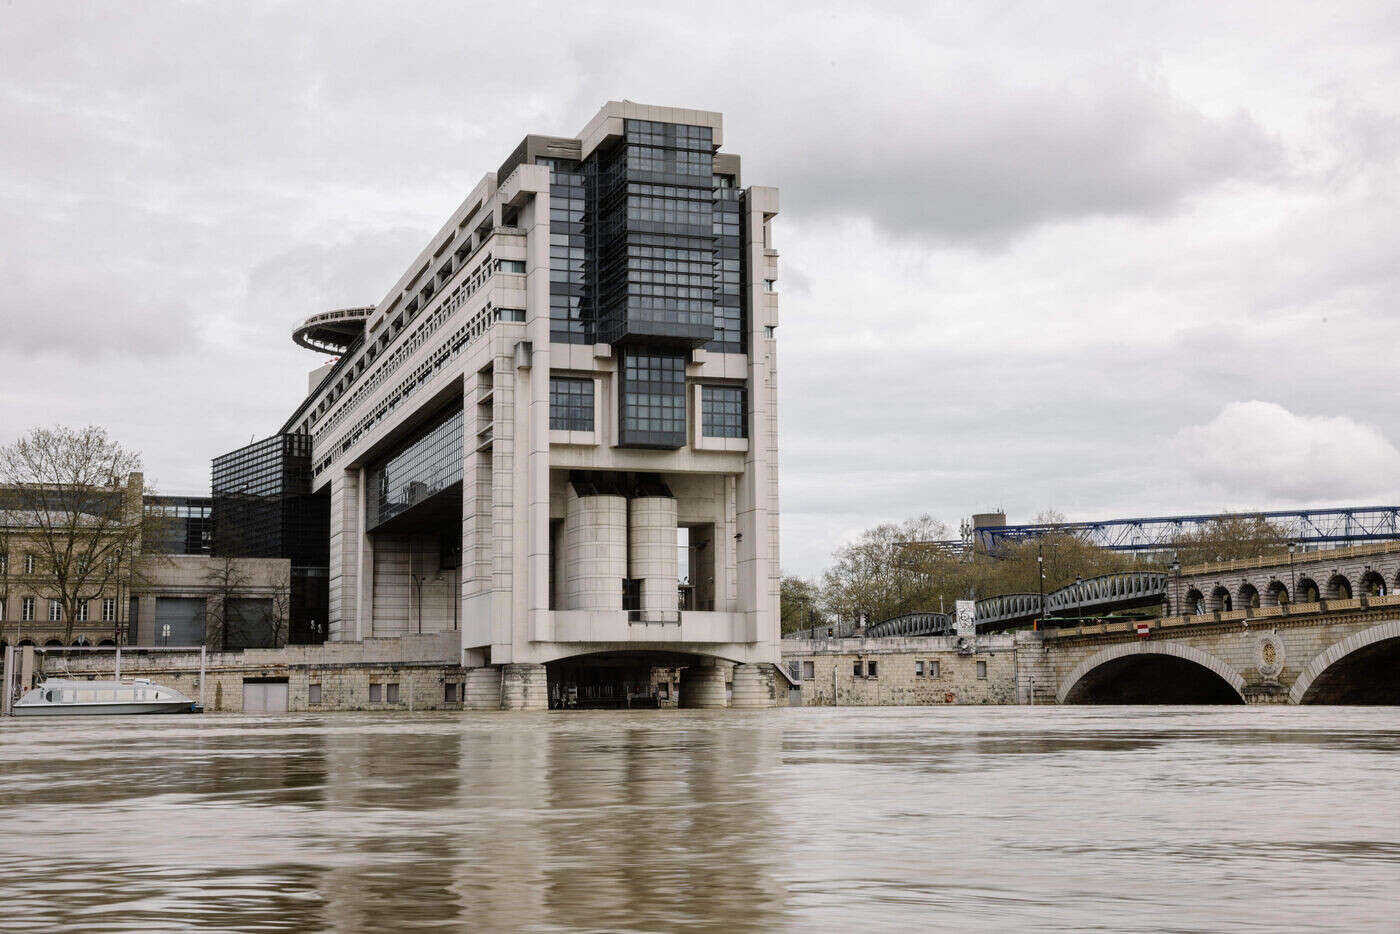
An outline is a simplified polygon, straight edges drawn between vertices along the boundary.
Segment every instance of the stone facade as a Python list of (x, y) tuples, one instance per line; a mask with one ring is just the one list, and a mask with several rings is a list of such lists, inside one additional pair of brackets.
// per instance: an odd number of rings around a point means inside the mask
[(986, 636), (978, 638), (975, 652), (959, 653), (955, 637), (854, 638), (819, 640), (784, 640), (783, 663), (800, 680), (803, 706), (847, 706), (970, 704), (1016, 704), (1016, 640), (1014, 636)]
[(1265, 608), (1290, 603), (1294, 605), (1367, 596), (1386, 596), (1400, 589), (1400, 542), (1384, 542), (1366, 545), (1228, 561), (1182, 567), (1179, 578), (1168, 580), (1168, 604), (1172, 612), (1187, 614), (1237, 611), (1252, 607)]

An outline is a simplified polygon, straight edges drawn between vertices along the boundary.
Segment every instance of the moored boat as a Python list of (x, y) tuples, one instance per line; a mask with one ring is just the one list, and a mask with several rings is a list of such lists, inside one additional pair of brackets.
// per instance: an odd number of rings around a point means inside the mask
[(194, 701), (175, 689), (154, 683), (147, 679), (135, 679), (116, 681), (95, 681), (48, 678), (14, 702), (12, 711), (15, 716), (70, 716), (147, 714), (196, 712), (198, 707)]

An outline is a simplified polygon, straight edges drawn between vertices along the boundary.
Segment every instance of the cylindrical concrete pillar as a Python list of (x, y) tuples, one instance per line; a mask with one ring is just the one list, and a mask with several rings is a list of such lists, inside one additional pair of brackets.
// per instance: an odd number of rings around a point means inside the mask
[(671, 496), (640, 496), (629, 500), (628, 534), (628, 577), (641, 580), (640, 605), (643, 620), (650, 622), (675, 621), (678, 608), (677, 545), (677, 501)]
[(463, 688), (464, 700), (464, 708), (470, 710), (499, 710), (502, 706), (501, 686), (502, 688), (501, 671), (498, 667), (487, 666), (468, 670)]
[(733, 668), (731, 706), (735, 708), (764, 708), (778, 706), (778, 686), (776, 682), (776, 675), (771, 664), (738, 664)]
[(502, 687), (501, 686), (502, 708), (506, 710), (548, 710), (548, 689), (546, 667), (541, 664), (506, 664), (501, 667)]
[(730, 666), (725, 664), (712, 663), (687, 667), (681, 673), (679, 706), (683, 708), (723, 708), (729, 706), (726, 687)]
[(627, 500), (620, 495), (595, 494), (579, 497), (571, 484), (569, 485), (564, 534), (566, 554), (565, 609), (622, 610), (622, 581), (627, 571)]

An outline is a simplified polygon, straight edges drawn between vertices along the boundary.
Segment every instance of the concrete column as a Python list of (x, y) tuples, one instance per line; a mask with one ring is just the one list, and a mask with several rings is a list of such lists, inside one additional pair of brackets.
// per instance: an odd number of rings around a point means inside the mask
[(641, 609), (643, 620), (659, 622), (674, 618), (678, 608), (677, 559), (677, 504), (674, 498), (661, 496), (635, 497), (629, 503), (628, 527), (629, 541), (629, 577), (641, 580)]
[(772, 664), (741, 664), (734, 666), (732, 680), (733, 688), (731, 706), (735, 708), (765, 708), (778, 706), (778, 686)]
[(546, 668), (541, 664), (516, 663), (501, 666), (502, 690), (502, 709), (535, 711), (548, 709), (548, 690)]
[(564, 534), (566, 552), (565, 608), (573, 609), (608, 610), (622, 610), (622, 581), (627, 571), (627, 500), (619, 495), (592, 495), (579, 497), (570, 484)]
[(729, 672), (729, 666), (716, 663), (688, 666), (681, 673), (679, 706), (683, 708), (723, 708), (728, 706), (726, 684)]
[(358, 572), (360, 561), (360, 516), (359, 469), (346, 471), (332, 478), (330, 494), (331, 506), (329, 550), (329, 641), (353, 641), (361, 638), (358, 629)]
[(468, 670), (463, 688), (464, 708), (470, 710), (501, 710), (501, 670), (495, 667), (487, 666)]

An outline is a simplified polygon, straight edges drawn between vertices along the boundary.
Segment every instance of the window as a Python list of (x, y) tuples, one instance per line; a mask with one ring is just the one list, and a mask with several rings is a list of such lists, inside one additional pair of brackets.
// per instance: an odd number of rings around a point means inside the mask
[(500, 260), (500, 272), (515, 274), (524, 274), (526, 270), (526, 263), (522, 260)]
[(0, 574), (8, 573), (9, 568), (8, 565), (8, 553), (0, 553)]
[(85, 600), (80, 600), (76, 605), (75, 621), (80, 622), (84, 622), (88, 621), (89, 611), (89, 601)]
[(550, 377), (550, 430), (587, 431), (594, 431), (594, 381), (590, 378)]
[(103, 622), (111, 622), (115, 621), (115, 609), (116, 601), (112, 598), (104, 598), (102, 602), (102, 614), (101, 618)]
[(915, 676), (920, 678), (924, 677), (924, 662), (920, 660), (915, 660)]
[(814, 680), (814, 661), (804, 661), (802, 664), (802, 680)]
[(320, 683), (313, 683), (308, 686), (308, 704), (313, 706), (322, 704), (321, 693), (322, 687)]
[(764, 290), (771, 293), (776, 291), (776, 280), (772, 279), (764, 279)]
[(400, 687), (398, 683), (388, 683), (386, 686), (386, 702), (390, 704), (398, 704), (400, 701)]
[(976, 664), (976, 679), (983, 680), (987, 679), (987, 662), (983, 661), (978, 661)]
[(33, 621), (35, 613), (35, 597), (24, 597), (22, 601), (22, 615), (21, 617), (23, 621)]
[(741, 386), (713, 386), (707, 385), (702, 387), (702, 434), (707, 437), (728, 437), (739, 438), (746, 437), (745, 422), (745, 388)]
[(669, 700), (670, 693), (669, 684), (668, 682), (663, 682), (658, 684), (658, 698), (661, 700)]
[(623, 354), (620, 400), (620, 443), (624, 446), (678, 448), (685, 443), (686, 415), (684, 356), (670, 353), (643, 353), (628, 351)]
[(867, 663), (867, 677), (872, 678), (878, 677), (877, 662), (872, 660)]
[(37, 560), (35, 555), (31, 554), (26, 554), (24, 557), (24, 574), (34, 574), (36, 571)]
[(788, 671), (789, 677), (793, 680), (800, 680), (800, 663), (796, 660), (792, 660), (788, 662)]
[(382, 703), (382, 685), (378, 683), (371, 683), (369, 686), (369, 703)]
[(927, 667), (928, 673), (928, 677), (933, 678), (938, 678), (941, 676), (940, 669), (940, 662), (937, 660), (930, 660)]
[(4, 599), (0, 599), (0, 621), (4, 621), (6, 618), (6, 602)]
[(62, 621), (62, 606), (60, 601), (51, 599), (49, 602), (49, 608), (48, 617), (49, 621), (54, 622)]
[(458, 703), (458, 698), (457, 692), (458, 684), (450, 682), (444, 684), (444, 703)]
[(853, 661), (853, 677), (858, 678), (863, 677), (863, 663), (859, 660)]
[(770, 325), (765, 325), (764, 327), (765, 339), (775, 339), (776, 335), (776, 326)]

